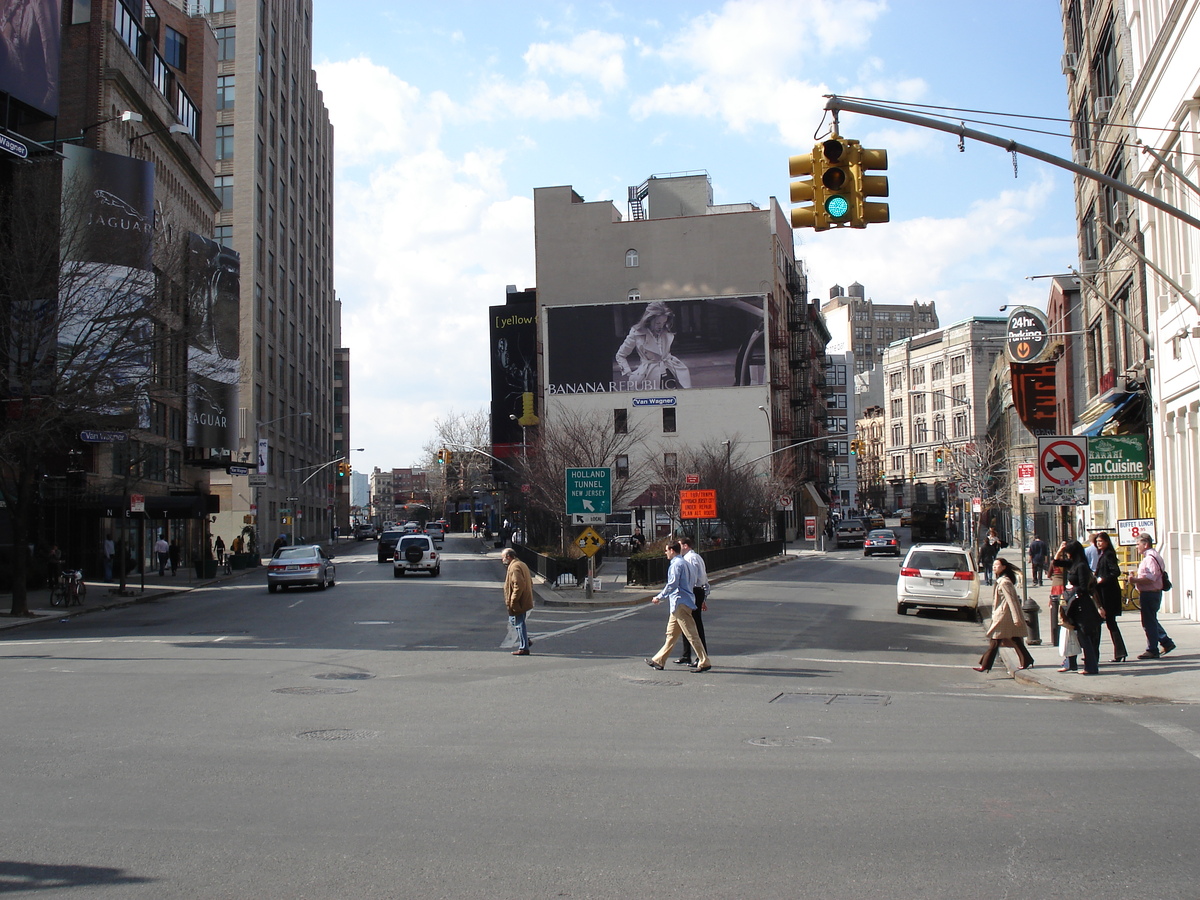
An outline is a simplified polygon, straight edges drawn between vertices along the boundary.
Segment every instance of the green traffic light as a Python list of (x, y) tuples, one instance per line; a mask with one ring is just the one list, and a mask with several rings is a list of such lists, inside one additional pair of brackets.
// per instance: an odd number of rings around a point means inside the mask
[(831, 197), (826, 201), (825, 206), (826, 211), (831, 217), (839, 219), (843, 218), (849, 213), (849, 204), (846, 198), (840, 195), (836, 195)]

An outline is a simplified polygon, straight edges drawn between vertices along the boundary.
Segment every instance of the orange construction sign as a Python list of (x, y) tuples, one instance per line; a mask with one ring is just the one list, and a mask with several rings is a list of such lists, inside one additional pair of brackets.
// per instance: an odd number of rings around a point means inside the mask
[(717, 495), (715, 490), (704, 489), (702, 490), (686, 490), (680, 491), (680, 519), (711, 519), (717, 517)]

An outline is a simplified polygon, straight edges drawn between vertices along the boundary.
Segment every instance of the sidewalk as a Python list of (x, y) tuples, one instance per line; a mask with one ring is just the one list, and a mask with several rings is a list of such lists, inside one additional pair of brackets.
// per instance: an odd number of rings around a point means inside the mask
[(0, 632), (42, 622), (65, 619), (105, 609), (119, 608), (168, 596), (187, 593), (198, 588), (255, 573), (265, 576), (265, 566), (256, 568), (225, 571), (219, 571), (215, 579), (198, 578), (194, 567), (182, 568), (173, 577), (169, 571), (160, 578), (156, 570), (146, 570), (144, 581), (141, 573), (135, 572), (127, 576), (125, 594), (118, 593), (118, 582), (85, 581), (87, 590), (82, 606), (54, 607), (50, 605), (50, 591), (47, 587), (28, 591), (29, 617), (13, 617), (6, 615), (12, 606), (12, 592), (0, 593)]
[[(1087, 677), (1074, 672), (1058, 673), (1062, 660), (1054, 646), (1050, 644), (1049, 583), (1048, 577), (1043, 587), (1029, 587), (1029, 597), (1039, 602), (1042, 645), (1029, 647), (1036, 663), (1032, 669), (1020, 670), (1016, 651), (1002, 647), (1001, 657), (1011, 677), (1020, 682), (1074, 695), (1080, 699), (1140, 702), (1200, 703), (1200, 624), (1173, 613), (1160, 613), (1159, 621), (1177, 646), (1171, 653), (1156, 660), (1138, 660), (1136, 656), (1147, 648), (1138, 610), (1125, 610), (1117, 620), (1129, 656), (1123, 663), (1111, 663), (1113, 649), (1106, 625), (1101, 632), (1099, 675)], [(990, 618), (992, 588), (981, 584), (980, 612), (985, 626)]]

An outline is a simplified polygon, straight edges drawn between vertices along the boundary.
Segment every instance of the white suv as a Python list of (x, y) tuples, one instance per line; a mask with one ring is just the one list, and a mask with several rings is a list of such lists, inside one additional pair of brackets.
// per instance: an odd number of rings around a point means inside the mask
[(393, 560), (393, 573), (396, 578), (402, 577), (408, 571), (427, 571), (433, 577), (440, 575), (440, 556), (431, 537), (424, 534), (403, 535), (396, 545)]
[(978, 605), (980, 585), (974, 560), (970, 551), (960, 546), (948, 544), (920, 544), (911, 547), (901, 566), (897, 587), (897, 613), (904, 616), (911, 607), (956, 608), (972, 616)]

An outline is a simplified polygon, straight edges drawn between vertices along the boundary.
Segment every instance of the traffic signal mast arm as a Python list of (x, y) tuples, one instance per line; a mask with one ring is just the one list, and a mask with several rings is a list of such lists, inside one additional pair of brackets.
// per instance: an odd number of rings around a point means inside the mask
[(1117, 191), (1142, 201), (1196, 228), (1200, 228), (1200, 220), (1170, 204), (1100, 172), (1077, 164), (1071, 161), (1010, 140), (958, 125), (889, 108), (844, 99), (834, 95), (829, 95), (825, 109), (835, 113), (843, 111), (892, 120), (940, 131), (963, 138), (968, 138), (1000, 147), (1007, 151), (1024, 155), (1067, 170), (1100, 183)]
[(301, 482), (301, 486), (307, 483), (314, 477), (322, 471), (334, 465), (348, 460), (348, 456), (342, 456), (313, 467), (314, 470)]

